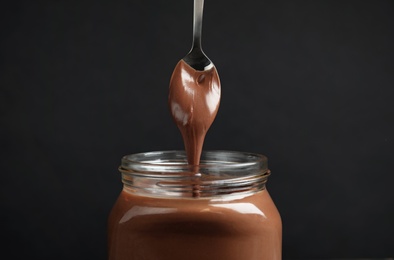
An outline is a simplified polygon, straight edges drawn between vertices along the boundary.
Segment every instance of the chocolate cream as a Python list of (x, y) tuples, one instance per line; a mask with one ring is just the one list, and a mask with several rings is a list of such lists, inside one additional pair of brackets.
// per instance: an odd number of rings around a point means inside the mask
[(205, 137), (208, 130), (215, 119), (219, 106), (221, 94), (220, 80), (216, 68), (212, 63), (209, 69), (202, 71), (196, 70), (187, 64), (184, 60), (180, 60), (175, 68), (171, 77), (169, 91), (169, 98), (168, 100), (171, 114), (182, 135), (189, 165), (198, 165), (199, 163)]
[(173, 198), (156, 198), (137, 195), (124, 190), (120, 195), (113, 209), (109, 219), (109, 252), (109, 260), (261, 260), (281, 260), (281, 244), (282, 228), (279, 214), (266, 189), (262, 191), (248, 196), (236, 198), (228, 201), (203, 198), (191, 198), (187, 199)]

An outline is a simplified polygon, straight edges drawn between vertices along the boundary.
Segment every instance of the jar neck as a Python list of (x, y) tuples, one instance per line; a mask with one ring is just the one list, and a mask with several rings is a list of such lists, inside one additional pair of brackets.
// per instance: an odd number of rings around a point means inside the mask
[(188, 165), (186, 155), (183, 151), (160, 151), (129, 155), (122, 157), (122, 163), (119, 169), (122, 174), (122, 181), (124, 185), (124, 189), (137, 195), (166, 198), (207, 198), (228, 196), (235, 195), (246, 195), (255, 193), (265, 189), (265, 185), (270, 174), (267, 165), (267, 158), (262, 155), (250, 153), (227, 151), (213, 151), (203, 152), (199, 166)]

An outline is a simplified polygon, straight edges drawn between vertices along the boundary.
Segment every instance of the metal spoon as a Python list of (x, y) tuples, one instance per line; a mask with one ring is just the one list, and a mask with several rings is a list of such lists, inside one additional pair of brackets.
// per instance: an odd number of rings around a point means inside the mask
[[(203, 0), (194, 0), (194, 18), (193, 43), (190, 52), (182, 59), (177, 64), (174, 70), (170, 81), (168, 101), (172, 117), (180, 130), (183, 138), (189, 164), (195, 166), (199, 164), (204, 141), (207, 132), (214, 120), (218, 111), (221, 95), (221, 91), (220, 80), (215, 66), (204, 53), (201, 48), (201, 30), (202, 24)], [(198, 167), (194, 173), (198, 174)]]
[(213, 64), (211, 60), (207, 57), (203, 51), (201, 46), (202, 24), (203, 12), (204, 0), (194, 0), (194, 5), (193, 28), (193, 38), (192, 47), (189, 52), (183, 59), (187, 64), (196, 70), (203, 71), (212, 68)]

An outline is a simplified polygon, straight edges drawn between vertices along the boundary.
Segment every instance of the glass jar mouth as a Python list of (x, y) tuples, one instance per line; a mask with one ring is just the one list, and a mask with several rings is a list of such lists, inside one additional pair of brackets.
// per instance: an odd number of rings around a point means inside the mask
[(175, 150), (171, 151), (156, 151), (127, 155), (123, 157), (119, 169), (122, 174), (122, 180), (125, 187), (141, 193), (182, 196), (183, 197), (191, 195), (200, 197), (212, 196), (222, 194), (227, 194), (240, 192), (261, 190), (265, 188), (265, 184), (270, 173), (267, 164), (267, 157), (260, 154), (244, 152), (219, 150), (209, 151), (203, 151), (200, 161), (200, 165), (188, 165), (185, 151)]
[(169, 151), (156, 151), (126, 155), (122, 159), (120, 168), (124, 170), (130, 170), (144, 173), (145, 174), (158, 174), (162, 177), (165, 172), (167, 176), (171, 176), (171, 173), (178, 173), (193, 173), (198, 168), (199, 172), (211, 171), (215, 172), (222, 171), (227, 171), (235, 172), (242, 171), (242, 173), (249, 171), (267, 171), (268, 169), (266, 156), (260, 154), (243, 152), (219, 150), (209, 151), (203, 151), (201, 155), (200, 165), (189, 165), (187, 162), (187, 157), (185, 151), (177, 150), (171, 150)]

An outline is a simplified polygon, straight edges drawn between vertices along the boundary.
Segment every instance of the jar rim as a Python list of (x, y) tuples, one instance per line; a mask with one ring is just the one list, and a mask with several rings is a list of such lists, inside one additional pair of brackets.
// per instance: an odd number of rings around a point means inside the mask
[(143, 171), (144, 173), (165, 172), (186, 172), (190, 171), (193, 172), (197, 166), (199, 170), (221, 170), (244, 171), (242, 172), (253, 170), (266, 171), (268, 170), (267, 157), (261, 154), (256, 153), (224, 150), (217, 150), (203, 151), (201, 155), (200, 164), (198, 165), (189, 165), (187, 162), (187, 157), (185, 151), (179, 150), (165, 150), (161, 151), (155, 151), (136, 153), (123, 156), (121, 162), (120, 168), (126, 170), (132, 170)]
[(188, 165), (185, 151), (177, 150), (169, 150), (167, 151), (157, 151), (137, 153), (124, 156), (121, 161), (121, 165), (119, 169), (122, 174), (122, 180), (125, 186), (130, 189), (147, 194), (149, 193), (171, 195), (188, 194), (198, 192), (202, 196), (211, 196), (221, 194), (226, 194), (244, 192), (254, 192), (264, 189), (267, 179), (270, 174), (267, 163), (267, 157), (256, 153), (222, 150), (203, 151), (201, 157), (199, 165)]

